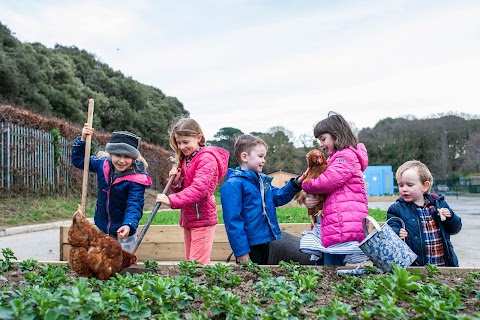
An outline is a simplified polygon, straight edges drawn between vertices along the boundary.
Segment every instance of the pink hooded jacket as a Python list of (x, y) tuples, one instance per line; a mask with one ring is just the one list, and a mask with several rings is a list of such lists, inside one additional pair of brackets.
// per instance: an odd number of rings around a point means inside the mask
[(363, 177), (363, 172), (368, 165), (368, 158), (367, 151), (363, 143), (359, 143), (356, 148), (350, 147), (330, 154), (328, 161), (328, 167), (319, 177), (302, 184), (303, 190), (310, 194), (325, 194), (325, 199), (323, 210), (323, 216), (321, 220), (321, 236), (322, 246), (327, 247), (336, 244), (349, 241), (362, 241), (365, 237), (362, 226), (362, 219), (368, 215), (368, 201), (365, 184)]
[(186, 169), (186, 160), (184, 159), (181, 164), (181, 186), (172, 186), (172, 191), (177, 192), (168, 196), (171, 203), (172, 209), (176, 209), (181, 208), (180, 222), (180, 226), (188, 228), (211, 226), (218, 223), (218, 218), (214, 193), (218, 182), (226, 173), (228, 168), (229, 152), (222, 148), (210, 146), (205, 146), (195, 155)]

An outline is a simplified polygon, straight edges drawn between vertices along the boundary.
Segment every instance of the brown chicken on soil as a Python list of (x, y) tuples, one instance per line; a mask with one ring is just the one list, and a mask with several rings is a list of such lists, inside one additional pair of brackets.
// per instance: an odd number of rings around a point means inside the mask
[(113, 238), (101, 232), (87, 220), (79, 207), (73, 217), (73, 222), (68, 234), (68, 242), (71, 246), (68, 259), (70, 267), (80, 276), (87, 277), (94, 277), (101, 280), (107, 280), (118, 272), (128, 267), (132, 264), (136, 263), (136, 259), (135, 255), (121, 249), (121, 244)]
[[(309, 151), (306, 156), (308, 168), (308, 173), (306, 177), (302, 182), (307, 182), (311, 179), (316, 178), (327, 169), (327, 160), (324, 154), (320, 150), (314, 149)], [(318, 194), (308, 194), (303, 190), (296, 194), (294, 198), (299, 204), (304, 205), (307, 197), (312, 197), (317, 198), (321, 201), (313, 208), (308, 208), (308, 214), (310, 218), (310, 222), (313, 229), (314, 225), (314, 221), (313, 217), (316, 216), (322, 215), (322, 212), (324, 200), (324, 195)]]

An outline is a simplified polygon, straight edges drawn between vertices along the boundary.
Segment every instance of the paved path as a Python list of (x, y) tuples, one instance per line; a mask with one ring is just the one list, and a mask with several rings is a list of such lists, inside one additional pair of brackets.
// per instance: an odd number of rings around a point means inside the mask
[[(23, 260), (31, 258), (40, 261), (58, 261), (60, 256), (59, 224), (70, 225), (70, 221), (66, 221), (53, 224), (21, 227), (8, 229), (0, 233), (0, 248), (4, 248), (8, 247), (12, 249), (19, 260)], [(459, 259), (460, 267), (473, 267), (480, 268), (480, 251), (478, 248), (480, 237), (480, 197), (462, 197), (448, 196), (447, 201), (452, 209), (462, 218), (463, 228), (459, 234), (452, 236), (452, 243)], [(379, 208), (385, 210), (391, 205), (391, 202), (369, 202), (370, 208)]]

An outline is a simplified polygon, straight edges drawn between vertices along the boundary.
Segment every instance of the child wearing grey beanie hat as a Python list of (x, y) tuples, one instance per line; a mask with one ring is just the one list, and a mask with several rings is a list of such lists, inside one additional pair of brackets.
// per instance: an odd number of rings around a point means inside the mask
[[(121, 243), (125, 240), (135, 236), (143, 211), (145, 189), (152, 185), (152, 181), (146, 170), (148, 165), (138, 150), (140, 145), (141, 137), (126, 131), (112, 133), (109, 143), (106, 144), (105, 152), (101, 151), (95, 156), (89, 156), (89, 171), (97, 173), (97, 200), (94, 217), (95, 224), (102, 232), (118, 239)], [(83, 170), (84, 166), (87, 136), (93, 134), (94, 130), (90, 124), (86, 123), (82, 130), (82, 135), (76, 138), (72, 147), (72, 164), (79, 169)]]
[(113, 132), (111, 136), (110, 141), (106, 145), (105, 151), (109, 153), (109, 154), (124, 155), (128, 156), (134, 159), (139, 159), (140, 153), (138, 149), (140, 144), (141, 138), (134, 134), (127, 131), (121, 131), (119, 132)]

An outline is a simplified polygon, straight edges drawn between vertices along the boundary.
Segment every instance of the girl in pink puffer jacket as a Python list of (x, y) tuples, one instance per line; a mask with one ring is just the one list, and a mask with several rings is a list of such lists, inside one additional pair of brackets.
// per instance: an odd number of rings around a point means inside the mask
[(169, 205), (173, 209), (181, 209), (180, 220), (180, 226), (184, 228), (185, 252), (185, 260), (196, 260), (204, 264), (209, 264), (215, 231), (218, 219), (214, 194), (218, 181), (226, 174), (228, 168), (229, 152), (219, 147), (205, 146), (205, 138), (199, 124), (191, 118), (182, 118), (173, 126), (170, 136), (170, 145), (176, 154), (176, 162), (180, 164), (179, 169), (175, 166), (170, 172), (169, 176), (175, 175), (171, 189), (173, 193), (168, 196), (161, 194), (157, 195), (157, 201)]
[[(365, 237), (362, 225), (362, 219), (368, 215), (368, 201), (365, 184), (363, 177), (363, 172), (368, 165), (368, 158), (367, 151), (364, 145), (360, 143), (347, 122), (341, 115), (331, 112), (327, 118), (317, 123), (314, 129), (314, 135), (319, 141), (320, 146), (323, 150), (329, 152), (328, 167), (319, 177), (302, 184), (302, 189), (309, 194), (325, 194), (325, 199), (320, 226), (322, 246), (326, 247), (343, 242), (354, 241), (361, 242)], [(344, 255), (335, 255), (324, 253), (324, 265), (344, 265)], [(319, 199), (307, 198), (306, 207), (314, 207)]]

